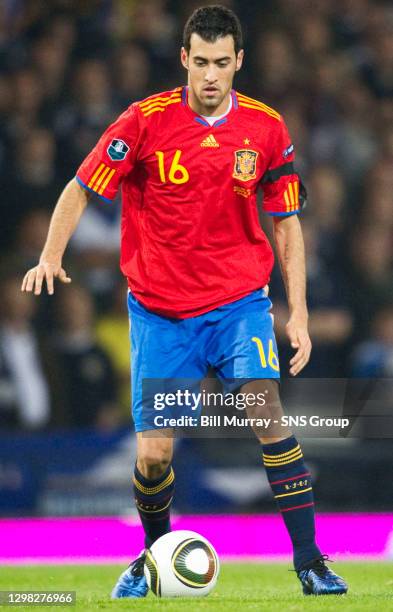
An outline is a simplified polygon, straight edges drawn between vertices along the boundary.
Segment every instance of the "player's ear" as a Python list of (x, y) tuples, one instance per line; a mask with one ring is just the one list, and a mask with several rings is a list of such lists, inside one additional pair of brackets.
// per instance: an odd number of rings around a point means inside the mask
[(181, 62), (184, 68), (185, 67), (188, 71), (188, 54), (185, 48), (183, 46), (181, 49)]
[(240, 68), (241, 68), (244, 56), (244, 50), (242, 49), (238, 52), (236, 60), (236, 71), (240, 70)]

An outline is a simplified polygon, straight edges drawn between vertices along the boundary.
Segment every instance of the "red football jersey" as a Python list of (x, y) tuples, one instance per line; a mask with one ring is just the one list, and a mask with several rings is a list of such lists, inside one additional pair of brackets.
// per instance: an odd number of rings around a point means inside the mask
[(157, 94), (131, 105), (107, 130), (77, 171), (77, 179), (83, 186), (110, 202), (122, 185), (121, 268), (135, 297), (148, 309), (167, 317), (185, 318), (204, 313), (226, 303), (237, 300), (268, 283), (273, 263), (272, 249), (259, 224), (256, 201), (257, 187), (262, 187), (264, 195), (264, 210), (272, 215), (289, 215), (299, 211), (299, 178), (293, 168), (293, 148), (284, 121), (274, 109), (232, 90), (232, 107), (229, 113), (211, 125), (191, 109), (187, 101), (187, 87), (179, 87), (172, 91)]

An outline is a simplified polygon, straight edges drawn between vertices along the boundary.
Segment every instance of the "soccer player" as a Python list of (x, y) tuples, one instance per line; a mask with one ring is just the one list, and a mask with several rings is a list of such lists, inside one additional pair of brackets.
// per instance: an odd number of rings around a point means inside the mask
[[(268, 389), (270, 413), (278, 420), (283, 415), (278, 392), (279, 367), (267, 286), (273, 264), (273, 252), (258, 222), (255, 193), (262, 187), (264, 210), (273, 217), (275, 241), (288, 298), (290, 316), (286, 329), (295, 354), (290, 362), (290, 374), (296, 376), (308, 362), (311, 349), (307, 326), (304, 247), (298, 214), (302, 206), (302, 185), (293, 165), (294, 150), (283, 119), (276, 110), (232, 89), (233, 80), (243, 61), (241, 25), (233, 12), (221, 5), (196, 9), (185, 25), (181, 61), (188, 74), (188, 85), (153, 95), (130, 106), (106, 131), (78, 170), (75, 178), (66, 186), (56, 206), (39, 264), (26, 273), (21, 289), (39, 294), (45, 279), (49, 294), (53, 294), (55, 277), (65, 284), (71, 281), (62, 266), (63, 253), (92, 192), (106, 202), (111, 202), (122, 185), (122, 222), (121, 267), (129, 285), (128, 304), (131, 322), (133, 412), (138, 447), (134, 476), (135, 501), (145, 533), (145, 547), (170, 530), (170, 509), (176, 480), (171, 464), (174, 438), (166, 435), (149, 435), (153, 429), (142, 409), (142, 381), (148, 379), (203, 378), (210, 365), (224, 383), (237, 381), (243, 393), (257, 394)], [(329, 569), (315, 541), (314, 506), (310, 476), (299, 444), (289, 430), (282, 430), (274, 435), (257, 434), (262, 446), (263, 461), (271, 487), (294, 547), (294, 566), (306, 594), (337, 594), (347, 592), (346, 583)], [(144, 597), (148, 590), (143, 570), (145, 556), (143, 552), (121, 575), (111, 597)]]

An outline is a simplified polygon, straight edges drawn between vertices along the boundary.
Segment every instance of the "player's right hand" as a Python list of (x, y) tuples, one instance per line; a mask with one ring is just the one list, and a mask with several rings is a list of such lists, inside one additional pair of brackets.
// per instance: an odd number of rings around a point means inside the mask
[(54, 279), (57, 278), (63, 283), (70, 283), (71, 279), (67, 274), (60, 264), (55, 264), (44, 262), (40, 262), (38, 265), (28, 271), (24, 277), (21, 288), (21, 292), (35, 292), (33, 293), (40, 296), (44, 280), (46, 281), (47, 289), (49, 295), (54, 294)]

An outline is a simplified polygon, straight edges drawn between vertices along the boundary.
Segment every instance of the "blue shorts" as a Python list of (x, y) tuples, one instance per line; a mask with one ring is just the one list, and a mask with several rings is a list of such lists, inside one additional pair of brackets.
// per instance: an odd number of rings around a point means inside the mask
[(142, 391), (146, 379), (173, 380), (184, 379), (200, 381), (205, 377), (209, 368), (213, 368), (224, 386), (226, 392), (235, 390), (250, 379), (278, 379), (280, 375), (276, 341), (273, 326), (273, 316), (270, 312), (272, 304), (263, 289), (258, 289), (239, 300), (224, 305), (201, 315), (185, 319), (176, 319), (163, 317), (148, 310), (128, 292), (128, 307), (130, 319), (131, 348), (132, 412), (136, 431), (144, 431), (152, 428), (147, 419), (144, 409), (146, 401)]

